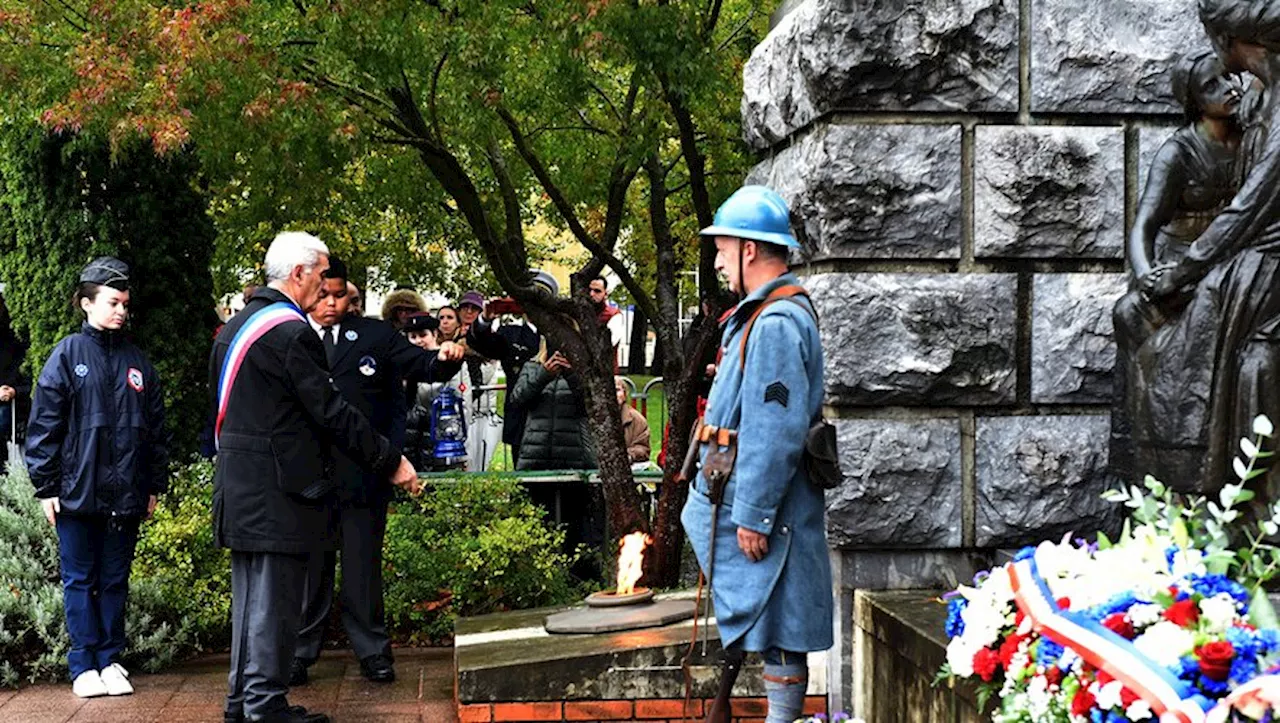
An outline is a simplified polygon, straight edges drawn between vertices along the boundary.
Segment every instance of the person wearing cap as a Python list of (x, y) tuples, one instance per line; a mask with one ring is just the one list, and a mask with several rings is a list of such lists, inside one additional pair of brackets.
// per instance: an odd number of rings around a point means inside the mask
[(336, 548), (335, 509), (345, 482), (335, 475), (336, 454), (341, 453), (377, 479), (387, 479), (415, 495), (421, 490), (416, 471), (395, 445), (338, 392), (331, 378), (324, 342), (304, 316), (318, 305), (330, 259), (327, 246), (315, 236), (299, 232), (278, 233), (266, 252), (264, 267), (267, 286), (251, 296), (246, 308), (219, 331), (210, 356), (210, 385), (217, 410), (214, 438), (218, 446), (212, 513), (215, 546), (230, 549), (232, 602), (231, 669), (223, 719), (228, 723), (259, 721), (270, 723), (327, 723), (329, 717), (287, 703), (288, 681), (300, 626), (306, 575), (312, 554)]
[[(717, 246), (715, 266), (742, 301), (725, 317), (716, 374), (691, 458), (699, 461), (682, 514), (683, 524), (710, 588), (725, 656), (720, 690), (706, 720), (729, 721), (728, 694), (746, 651), (760, 652), (765, 661), (764, 681), (768, 699), (768, 723), (788, 723), (801, 717), (807, 679), (806, 653), (830, 648), (832, 641), (832, 586), (825, 531), (823, 490), (809, 481), (801, 461), (809, 428), (821, 412), (823, 393), (823, 352), (813, 309), (788, 267), (788, 251), (799, 246), (790, 230), (788, 206), (776, 192), (761, 185), (740, 188), (717, 211), (713, 225), (700, 232)], [(736, 455), (716, 454), (736, 446)]]
[[(338, 553), (342, 559), (341, 620), (364, 677), (375, 682), (394, 682), (393, 658), (385, 621), (382, 576), (382, 551), (388, 508), (393, 490), (388, 481), (365, 470), (343, 453), (334, 453), (334, 471), (340, 504), (338, 510), (339, 550), (313, 551), (308, 562), (302, 609), (302, 623), (290, 671), (290, 686), (304, 685), (309, 679), (308, 669), (320, 655), (333, 601)], [(345, 400), (357, 409), (398, 450), (404, 449), (406, 408), (402, 382), (428, 382), (448, 379), (457, 373), (465, 348), (448, 342), (432, 353), (411, 344), (386, 321), (349, 315), (348, 271), (345, 262), (331, 255), (318, 302), (307, 319), (325, 347), (331, 378)]]
[(59, 341), (42, 370), (35, 388), (25, 448), (26, 465), (46, 519), (57, 529), (66, 623), (71, 643), (68, 659), (74, 694), (83, 698), (134, 692), (119, 659), (126, 646), (125, 623), (130, 571), (141, 521), (152, 514), (159, 495), (167, 490), (168, 448), (162, 392), (155, 368), (123, 332), (129, 311), (130, 289), (129, 267), (117, 258), (103, 257), (93, 260), (80, 274), (73, 304), (86, 317), (80, 331)]

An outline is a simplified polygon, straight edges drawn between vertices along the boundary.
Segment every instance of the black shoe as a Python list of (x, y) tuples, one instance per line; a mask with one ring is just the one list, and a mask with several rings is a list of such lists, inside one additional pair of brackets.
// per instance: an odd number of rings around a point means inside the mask
[(386, 655), (376, 654), (360, 660), (361, 674), (370, 681), (382, 683), (389, 683), (395, 681), (395, 673), (391, 659)]
[(298, 658), (294, 658), (291, 663), (288, 684), (291, 687), (297, 687), (307, 684), (309, 680), (308, 663)]
[[(303, 706), (290, 706), (285, 712), (306, 720), (304, 716), (313, 715), (320, 715), (326, 722), (328, 718), (322, 714), (308, 714), (306, 710)], [(245, 723), (245, 719), (242, 712), (224, 712), (224, 723)], [(323, 721), (317, 720), (313, 723), (323, 723)]]

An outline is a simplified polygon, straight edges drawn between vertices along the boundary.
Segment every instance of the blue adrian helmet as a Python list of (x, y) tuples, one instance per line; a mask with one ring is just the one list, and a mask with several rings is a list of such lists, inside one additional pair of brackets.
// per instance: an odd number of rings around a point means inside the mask
[(791, 248), (798, 248), (799, 244), (791, 232), (789, 211), (786, 203), (780, 195), (770, 188), (762, 185), (749, 185), (741, 188), (730, 196), (717, 210), (712, 226), (702, 229), (699, 235), (712, 237), (723, 236), (767, 242)]

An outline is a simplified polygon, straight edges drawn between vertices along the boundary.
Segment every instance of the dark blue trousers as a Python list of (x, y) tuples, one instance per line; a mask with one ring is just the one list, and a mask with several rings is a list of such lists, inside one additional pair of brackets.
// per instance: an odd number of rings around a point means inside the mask
[(117, 661), (125, 646), (125, 616), (129, 576), (136, 545), (140, 519), (130, 518), (60, 514), (55, 518), (59, 542), (66, 622), (71, 644), (68, 660), (72, 679), (89, 670), (100, 670)]

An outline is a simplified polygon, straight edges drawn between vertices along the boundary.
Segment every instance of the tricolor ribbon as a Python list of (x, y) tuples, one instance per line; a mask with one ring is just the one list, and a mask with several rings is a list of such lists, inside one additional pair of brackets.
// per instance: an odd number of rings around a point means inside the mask
[(232, 388), (241, 366), (250, 348), (270, 330), (284, 323), (295, 321), (305, 323), (305, 318), (297, 307), (285, 302), (275, 302), (254, 313), (238, 331), (233, 338), (223, 363), (218, 386), (218, 406), (215, 424), (215, 449), (217, 446), (226, 413)]
[(1133, 643), (1084, 614), (1059, 608), (1038, 568), (1034, 556), (1008, 564), (1015, 602), (1037, 632), (1070, 649), (1087, 663), (1107, 673), (1147, 703), (1162, 723), (1204, 723), (1207, 717), (1195, 689), (1138, 651)]

